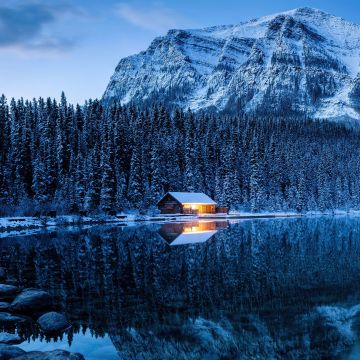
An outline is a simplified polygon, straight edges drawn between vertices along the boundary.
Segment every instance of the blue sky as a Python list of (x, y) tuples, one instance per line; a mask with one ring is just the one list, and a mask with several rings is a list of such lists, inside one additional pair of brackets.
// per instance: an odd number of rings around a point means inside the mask
[(101, 96), (118, 62), (122, 57), (133, 54), (147, 48), (153, 38), (166, 33), (168, 28), (194, 28), (222, 24), (232, 24), (270, 14), (304, 6), (315, 7), (354, 22), (360, 23), (360, 3), (356, 0), (329, 1), (321, 0), (314, 1), (298, 0), (169, 0), (165, 1), (157, 0), (104, 0), (100, 1), (82, 0), (0, 0), (0, 93), (4, 93), (8, 98), (49, 96), (58, 98), (63, 89), (70, 101), (82, 103), (85, 99)]

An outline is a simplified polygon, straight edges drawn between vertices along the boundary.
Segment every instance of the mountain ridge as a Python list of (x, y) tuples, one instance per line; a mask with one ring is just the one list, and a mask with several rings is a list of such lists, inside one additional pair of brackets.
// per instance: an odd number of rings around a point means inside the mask
[(310, 117), (336, 119), (345, 118), (360, 119), (360, 26), (317, 9), (305, 7), (291, 10), (232, 25), (213, 26), (201, 29), (177, 30), (169, 30), (166, 35), (155, 38), (147, 50), (120, 60), (102, 99), (109, 101), (116, 99), (123, 103), (160, 100), (165, 103), (194, 110), (239, 111), (250, 114), (270, 114), (274, 115), (305, 114)]

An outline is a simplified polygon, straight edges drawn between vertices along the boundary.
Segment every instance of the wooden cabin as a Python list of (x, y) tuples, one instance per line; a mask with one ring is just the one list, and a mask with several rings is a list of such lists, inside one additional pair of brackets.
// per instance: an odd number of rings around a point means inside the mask
[(177, 192), (168, 192), (157, 204), (159, 209), (162, 214), (216, 214), (216, 202), (209, 197), (203, 193)]

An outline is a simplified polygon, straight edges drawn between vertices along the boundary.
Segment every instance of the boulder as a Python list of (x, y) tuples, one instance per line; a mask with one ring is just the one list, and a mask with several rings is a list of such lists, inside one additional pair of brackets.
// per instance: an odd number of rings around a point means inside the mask
[(0, 299), (13, 299), (19, 292), (19, 291), (18, 287), (12, 285), (6, 284), (0, 284)]
[(41, 329), (44, 333), (55, 333), (62, 332), (71, 327), (71, 325), (63, 314), (56, 312), (48, 312), (40, 317), (37, 321), (38, 324)]
[(47, 292), (37, 289), (26, 289), (18, 295), (11, 304), (9, 308), (10, 311), (20, 313), (31, 313), (35, 312), (42, 311), (52, 308), (52, 300), (50, 296)]
[(26, 353), (25, 352), (25, 351), (17, 347), (9, 345), (1, 344), (0, 345), (0, 360), (7, 360), (16, 358)]
[(7, 302), (0, 302), (0, 311), (7, 311), (8, 307), (9, 309), (10, 304)]
[(28, 321), (28, 319), (24, 317), (16, 315), (11, 314), (6, 312), (0, 312), (0, 324), (15, 324)]
[(0, 267), (0, 281), (5, 281), (7, 276), (6, 273), (6, 269), (2, 267)]
[[(77, 353), (71, 353), (67, 351), (61, 350), (53, 350), (55, 351), (44, 352), (32, 351), (15, 358), (17, 360), (85, 360), (83, 356), (81, 354)], [(1, 357), (0, 360), (2, 360)]]
[(2, 344), (13, 345), (22, 343), (25, 340), (16, 334), (13, 334), (5, 332), (1, 332), (0, 335), (0, 344)]

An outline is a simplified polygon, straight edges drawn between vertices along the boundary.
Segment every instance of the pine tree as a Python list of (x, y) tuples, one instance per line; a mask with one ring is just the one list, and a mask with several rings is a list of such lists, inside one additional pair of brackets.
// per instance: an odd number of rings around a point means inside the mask
[(110, 165), (110, 151), (108, 143), (110, 141), (105, 137), (102, 149), (101, 156), (100, 170), (102, 175), (101, 180), (100, 203), (101, 211), (108, 212), (114, 209), (115, 201), (115, 192), (114, 175), (112, 167)]
[(251, 171), (250, 178), (250, 202), (251, 212), (255, 212), (261, 209), (263, 201), (262, 194), (261, 172), (259, 155), (258, 148), (256, 142), (251, 149), (250, 162)]
[(130, 173), (128, 191), (128, 197), (132, 205), (136, 208), (140, 208), (142, 204), (143, 192), (143, 184), (141, 172), (141, 158), (139, 148), (135, 147), (131, 158), (130, 167)]
[(91, 152), (91, 153), (86, 164), (88, 172), (87, 173), (87, 187), (84, 202), (85, 209), (91, 211), (97, 209), (100, 203), (100, 179), (99, 170), (100, 164), (98, 160), (99, 148), (95, 147)]
[(150, 164), (151, 178), (150, 195), (151, 193), (151, 205), (155, 205), (164, 193), (163, 182), (164, 182), (162, 174), (163, 159), (160, 154), (159, 144), (159, 140), (160, 139), (156, 138), (152, 145)]

